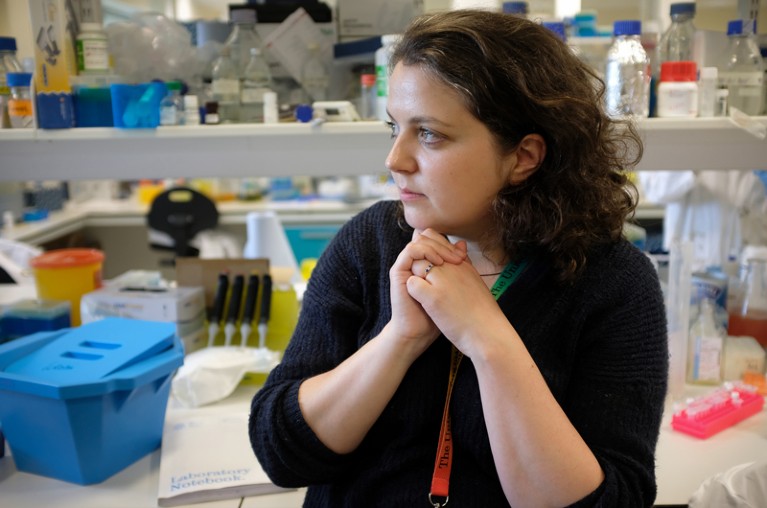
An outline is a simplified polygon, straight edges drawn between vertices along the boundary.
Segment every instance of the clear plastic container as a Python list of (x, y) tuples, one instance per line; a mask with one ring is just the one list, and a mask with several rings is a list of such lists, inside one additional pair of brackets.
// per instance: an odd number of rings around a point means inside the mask
[(641, 31), (641, 22), (637, 20), (623, 20), (614, 22), (614, 40), (608, 51), (605, 77), (606, 81), (606, 103), (608, 114), (616, 118), (645, 118), (649, 116), (649, 108), (651, 73), (650, 60), (641, 43), (640, 37)]
[(728, 46), (719, 66), (719, 88), (725, 88), (729, 91), (728, 100), (728, 108), (734, 107), (749, 115), (761, 115), (764, 111), (764, 65), (754, 33), (754, 21), (735, 20), (729, 22), (727, 32), (729, 40)]
[(696, 11), (695, 2), (672, 3), (670, 7), (671, 24), (661, 37), (660, 46), (660, 54), (661, 62), (676, 61), (690, 61), (694, 60), (694, 37), (696, 29), (693, 22)]

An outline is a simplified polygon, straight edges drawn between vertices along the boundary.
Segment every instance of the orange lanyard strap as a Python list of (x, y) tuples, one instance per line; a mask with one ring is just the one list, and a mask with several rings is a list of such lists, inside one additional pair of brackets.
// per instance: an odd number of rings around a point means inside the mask
[[(443, 508), (449, 501), (449, 484), (453, 453), (452, 436), (449, 409), (454, 384), (463, 355), (454, 345), (451, 349), (451, 362), (445, 403), (443, 413), (437, 452), (431, 486), (428, 496), (429, 503), (435, 508)], [(497, 301), (508, 287), (515, 281), (526, 266), (526, 262), (522, 260), (519, 264), (509, 263), (496, 281), (491, 290), (493, 296)], [(444, 498), (442, 502), (435, 498)]]

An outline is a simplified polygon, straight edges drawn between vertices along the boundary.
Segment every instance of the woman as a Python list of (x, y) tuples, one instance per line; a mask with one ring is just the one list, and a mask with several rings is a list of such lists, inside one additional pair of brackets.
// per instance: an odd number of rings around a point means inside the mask
[(622, 237), (622, 224), (636, 204), (624, 171), (641, 157), (641, 142), (631, 126), (616, 125), (603, 112), (601, 83), (554, 35), (535, 23), (511, 16), (479, 11), (456, 11), (420, 17), (412, 23), (393, 53), (388, 106), (394, 142), (386, 163), (400, 192), (400, 200), (375, 204), (345, 225), (322, 256), (308, 285), (298, 326), (282, 361), (253, 399), (249, 433), (255, 453), (274, 482), (284, 486), (309, 486), (304, 506), (441, 506), (449, 500), (450, 506), (651, 506), (655, 497), (654, 456), (666, 387), (667, 363), (665, 312), (656, 274), (646, 257)]

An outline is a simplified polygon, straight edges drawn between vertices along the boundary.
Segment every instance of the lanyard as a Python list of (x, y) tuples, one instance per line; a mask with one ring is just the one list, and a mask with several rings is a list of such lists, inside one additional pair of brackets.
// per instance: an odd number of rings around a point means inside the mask
[[(446, 397), (443, 413), (438, 446), (431, 486), (428, 496), (429, 502), (434, 508), (440, 508), (445, 506), (449, 499), (449, 482), (453, 456), (452, 435), (449, 410), (450, 402), (454, 384), (463, 355), (454, 345), (451, 349), (451, 360)], [(491, 293), (496, 301), (517, 278), (526, 266), (526, 260), (518, 263), (508, 263), (491, 289)], [(443, 502), (435, 501), (435, 497), (445, 498)]]

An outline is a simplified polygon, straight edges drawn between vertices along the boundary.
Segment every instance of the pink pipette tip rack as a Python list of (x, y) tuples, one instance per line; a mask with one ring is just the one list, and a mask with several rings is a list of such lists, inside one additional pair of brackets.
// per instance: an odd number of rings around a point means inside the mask
[(764, 397), (758, 393), (755, 387), (742, 383), (727, 383), (708, 394), (688, 400), (684, 406), (674, 412), (671, 424), (673, 429), (703, 439), (707, 438), (761, 411), (764, 405)]

